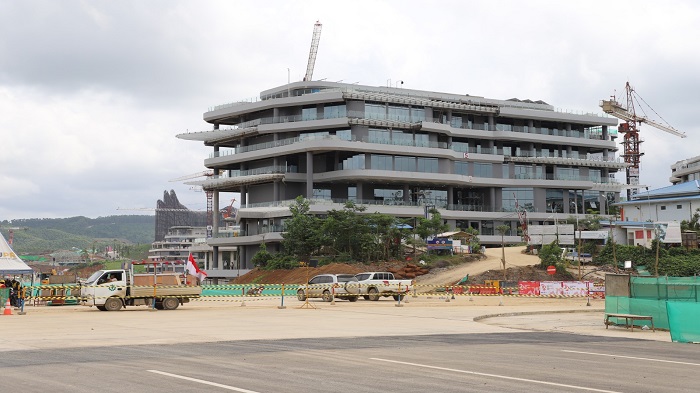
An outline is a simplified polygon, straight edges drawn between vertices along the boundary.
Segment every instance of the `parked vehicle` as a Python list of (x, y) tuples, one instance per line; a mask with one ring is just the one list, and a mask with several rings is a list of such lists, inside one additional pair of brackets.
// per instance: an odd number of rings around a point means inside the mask
[(357, 295), (358, 291), (357, 280), (352, 274), (320, 274), (310, 279), (308, 283), (299, 287), (297, 294), (298, 301), (304, 301), (308, 298), (321, 298), (327, 302), (331, 302), (333, 297), (347, 300), (351, 302), (357, 301), (358, 297)]
[(392, 272), (364, 272), (356, 274), (358, 289), (358, 294), (363, 296), (364, 300), (377, 301), (381, 297), (393, 296), (394, 300), (399, 300), (401, 296), (405, 296), (406, 293), (412, 290), (413, 281), (408, 279), (404, 280), (396, 279)]
[(133, 264), (130, 264), (129, 269), (100, 270), (96, 272), (81, 285), (81, 302), (87, 306), (93, 306), (102, 311), (117, 311), (126, 306), (149, 305), (155, 305), (156, 309), (174, 310), (181, 304), (189, 302), (193, 298), (200, 298), (203, 288), (199, 285), (187, 285), (187, 281), (193, 281), (193, 276), (185, 277), (183, 273), (159, 271), (155, 263), (151, 263), (154, 273), (146, 273), (138, 274), (133, 272)]

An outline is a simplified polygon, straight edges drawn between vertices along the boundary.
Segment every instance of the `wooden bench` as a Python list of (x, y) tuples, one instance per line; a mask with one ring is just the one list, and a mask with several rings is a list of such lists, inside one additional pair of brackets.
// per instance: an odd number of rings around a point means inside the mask
[(606, 314), (605, 323), (607, 330), (609, 325), (614, 324), (609, 321), (611, 317), (612, 318), (625, 318), (625, 328), (630, 328), (633, 332), (634, 324), (634, 320), (649, 320), (651, 324), (652, 331), (655, 331), (653, 320), (652, 316), (639, 315), (629, 314), (623, 314), (609, 313), (611, 314)]

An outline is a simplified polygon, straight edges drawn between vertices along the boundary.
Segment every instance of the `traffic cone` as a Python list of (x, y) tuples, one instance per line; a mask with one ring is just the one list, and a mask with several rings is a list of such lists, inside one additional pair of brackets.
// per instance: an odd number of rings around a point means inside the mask
[(12, 315), (12, 311), (9, 296), (4, 307), (3, 315)]

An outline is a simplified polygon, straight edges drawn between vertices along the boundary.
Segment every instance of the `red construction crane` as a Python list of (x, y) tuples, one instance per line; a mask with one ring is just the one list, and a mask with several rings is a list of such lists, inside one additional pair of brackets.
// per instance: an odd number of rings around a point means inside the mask
[(0, 229), (6, 229), (8, 232), (8, 237), (7, 241), (10, 247), (12, 247), (14, 239), (14, 231), (17, 230), (26, 230), (29, 228), (25, 227), (0, 227)]
[[(639, 186), (639, 170), (640, 158), (644, 153), (640, 153), (640, 145), (642, 141), (639, 137), (639, 131), (638, 124), (645, 123), (653, 127), (680, 137), (685, 138), (685, 133), (679, 131), (667, 124), (662, 124), (652, 120), (646, 116), (638, 115), (635, 108), (635, 101), (641, 111), (643, 111), (640, 101), (652, 110), (657, 116), (663, 120), (635, 91), (628, 81), (625, 86), (626, 96), (626, 102), (623, 104), (617, 101), (615, 96), (613, 95), (610, 100), (602, 100), (599, 104), (603, 111), (615, 117), (625, 121), (618, 127), (618, 132), (623, 134), (623, 140), (624, 152), (622, 156), (625, 162), (629, 164), (626, 170), (626, 174), (627, 184), (632, 186)], [(627, 189), (627, 200), (639, 190), (635, 187), (632, 187)]]

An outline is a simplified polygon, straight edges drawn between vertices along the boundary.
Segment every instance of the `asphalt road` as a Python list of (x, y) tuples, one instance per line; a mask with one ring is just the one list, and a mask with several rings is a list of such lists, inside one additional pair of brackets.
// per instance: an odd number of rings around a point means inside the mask
[(435, 335), (281, 339), (172, 344), (69, 348), (8, 351), (0, 353), (3, 391), (40, 392), (222, 392), (226, 391), (267, 393), (278, 392), (399, 392), (403, 393), (450, 392), (697, 392), (700, 384), (700, 346), (611, 337), (599, 337), (557, 332), (515, 332)]

